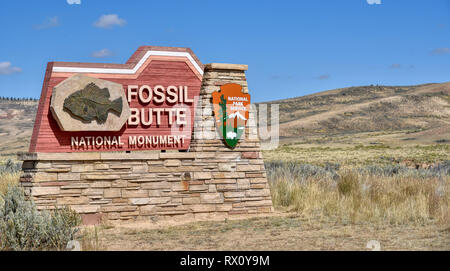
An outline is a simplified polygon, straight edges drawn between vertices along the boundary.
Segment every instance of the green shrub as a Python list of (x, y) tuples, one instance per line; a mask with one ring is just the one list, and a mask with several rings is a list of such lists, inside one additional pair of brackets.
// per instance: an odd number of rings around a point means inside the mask
[(326, 163), (324, 167), (308, 164), (303, 164), (294, 162), (274, 161), (265, 162), (265, 168), (267, 169), (268, 179), (273, 180), (278, 178), (282, 178), (293, 181), (303, 182), (310, 178), (319, 179), (330, 179), (337, 180), (339, 177), (336, 171), (341, 166), (338, 164)]
[(337, 184), (337, 186), (338, 190), (341, 195), (345, 196), (349, 195), (358, 190), (359, 190), (360, 186), (359, 180), (357, 174), (351, 171), (348, 171), (343, 173), (340, 179)]
[(27, 200), (22, 189), (17, 186), (10, 186), (5, 195), (0, 198), (0, 250), (61, 250), (65, 249), (67, 242), (73, 239), (75, 234), (78, 230), (77, 226), (80, 224), (81, 220), (78, 214), (68, 208), (56, 209), (52, 211), (38, 211), (33, 201)]
[(20, 162), (15, 162), (11, 159), (9, 159), (2, 165), (0, 165), (0, 173), (15, 173), (20, 171), (21, 169), (22, 163)]
[(1, 200), (1, 196), (5, 194), (10, 186), (15, 185), (16, 185), (19, 183), (20, 173), (18, 172), (14, 173), (10, 173), (0, 172), (0, 202)]

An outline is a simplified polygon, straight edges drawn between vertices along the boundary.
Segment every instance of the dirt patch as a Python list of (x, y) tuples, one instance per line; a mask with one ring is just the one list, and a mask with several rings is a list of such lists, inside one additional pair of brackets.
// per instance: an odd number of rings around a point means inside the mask
[(177, 222), (168, 222), (159, 224), (150, 222), (142, 223), (129, 223), (115, 226), (111, 228), (100, 230), (100, 240), (105, 250), (368, 250), (367, 243), (371, 240), (377, 240), (381, 246), (381, 250), (450, 250), (450, 229), (433, 223), (421, 225), (348, 224), (318, 217), (314, 219), (307, 219), (291, 213), (277, 213), (268, 217), (240, 218), (214, 221), (181, 223)]

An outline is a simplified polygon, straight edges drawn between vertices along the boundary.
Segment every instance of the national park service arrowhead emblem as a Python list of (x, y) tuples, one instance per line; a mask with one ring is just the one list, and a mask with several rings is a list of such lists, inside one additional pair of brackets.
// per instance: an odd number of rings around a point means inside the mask
[(225, 84), (220, 87), (220, 91), (216, 91), (212, 93), (214, 113), (215, 115), (216, 127), (223, 138), (227, 146), (234, 148), (242, 135), (244, 134), (246, 123), (249, 117), (250, 95), (242, 92), (242, 86), (234, 83), (228, 83), (230, 84)]

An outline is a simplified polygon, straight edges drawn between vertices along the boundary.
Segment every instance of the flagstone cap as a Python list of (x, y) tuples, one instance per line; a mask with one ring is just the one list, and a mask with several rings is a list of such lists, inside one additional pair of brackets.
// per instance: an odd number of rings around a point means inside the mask
[(237, 64), (219, 63), (210, 63), (205, 65), (205, 69), (212, 69), (231, 70), (239, 70), (243, 71), (248, 70), (248, 65), (242, 64)]

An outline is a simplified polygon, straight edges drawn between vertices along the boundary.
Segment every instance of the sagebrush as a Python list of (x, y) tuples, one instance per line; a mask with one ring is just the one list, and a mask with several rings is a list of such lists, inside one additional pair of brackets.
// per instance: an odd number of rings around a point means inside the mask
[(66, 207), (49, 211), (38, 211), (33, 201), (26, 199), (22, 188), (18, 186), (13, 185), (9, 186), (5, 194), (0, 196), (0, 250), (12, 250), (16, 251), (23, 250), (64, 250), (68, 242), (73, 239), (75, 234), (78, 230), (77, 226), (81, 224), (81, 219), (77, 213)]

